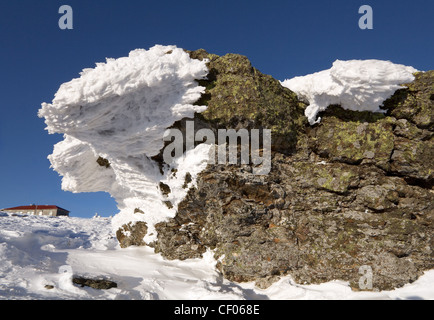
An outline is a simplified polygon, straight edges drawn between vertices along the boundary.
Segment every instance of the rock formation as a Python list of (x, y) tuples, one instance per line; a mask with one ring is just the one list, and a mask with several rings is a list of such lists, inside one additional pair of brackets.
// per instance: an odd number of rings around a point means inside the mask
[[(386, 114), (344, 110), (337, 105), (330, 107), (320, 115), (322, 119), (318, 125), (309, 126), (303, 112), (306, 106), (294, 93), (280, 85), (279, 81), (256, 70), (245, 56), (230, 54), (220, 57), (200, 50), (189, 53), (191, 57), (198, 59), (208, 58), (209, 77), (199, 82), (207, 89), (198, 103), (208, 105), (207, 111), (195, 116), (197, 126), (215, 129), (220, 127), (241, 128), (272, 128), (272, 169), (269, 175), (253, 175), (250, 165), (210, 165), (198, 175), (196, 187), (190, 189), (185, 199), (180, 203), (175, 218), (156, 224), (157, 240), (150, 244), (167, 259), (184, 259), (200, 257), (208, 248), (214, 250), (218, 268), (226, 278), (235, 281), (256, 281), (258, 286), (267, 287), (281, 275), (290, 275), (299, 283), (319, 283), (337, 279), (349, 281), (353, 289), (359, 289), (360, 266), (369, 266), (373, 271), (373, 289), (383, 290), (395, 288), (414, 281), (425, 271), (434, 267), (433, 241), (434, 195), (433, 187), (434, 175), (433, 146), (434, 124), (434, 71), (416, 73), (414, 81), (398, 91), (384, 103)], [(180, 121), (173, 126), (182, 128), (184, 122)]]
[[(120, 211), (112, 220), (120, 246), (150, 246), (167, 259), (199, 258), (208, 250), (213, 250), (218, 268), (225, 278), (235, 281), (255, 281), (259, 287), (267, 287), (280, 276), (291, 275), (297, 283), (319, 283), (337, 279), (348, 281), (353, 289), (360, 289), (361, 270), (372, 270), (372, 290), (392, 289), (416, 280), (426, 270), (433, 269), (434, 169), (434, 71), (405, 73), (415, 80), (395, 92), (382, 106), (384, 113), (375, 113), (378, 106), (368, 106), (369, 111), (351, 106), (351, 91), (346, 91), (345, 106), (318, 104), (310, 124), (305, 114), (308, 104), (280, 82), (254, 68), (246, 57), (235, 54), (219, 56), (200, 50), (188, 52), (174, 46), (157, 46), (148, 50), (136, 49), (126, 58), (110, 59), (82, 72), (80, 77), (62, 85), (50, 104), (44, 103), (38, 115), (45, 118), (49, 133), (63, 133), (66, 139), (55, 145), (53, 154), (49, 156), (53, 168), (63, 176), (62, 189), (74, 192), (108, 191), (116, 200)], [(271, 129), (271, 169), (268, 174), (255, 174), (257, 167), (252, 164), (213, 164), (208, 161), (210, 147), (201, 141), (184, 142), (185, 158), (182, 154), (169, 164), (165, 162), (165, 147), (172, 143), (163, 138), (167, 128), (178, 129), (178, 133), (188, 134), (192, 120), (195, 129), (215, 133), (222, 129), (258, 129), (264, 138)], [(362, 93), (369, 91), (369, 71), (363, 79)], [(250, 150), (249, 158), (260, 149), (266, 150), (264, 144)], [(393, 80), (378, 92), (387, 92)], [(339, 84), (339, 72), (332, 79)], [(352, 72), (346, 82), (355, 78)], [(331, 96), (339, 98), (339, 90)]]

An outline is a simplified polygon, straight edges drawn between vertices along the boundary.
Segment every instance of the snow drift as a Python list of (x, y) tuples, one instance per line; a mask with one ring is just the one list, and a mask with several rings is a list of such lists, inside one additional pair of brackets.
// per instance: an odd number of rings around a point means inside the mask
[[(202, 299), (217, 300), (308, 299), (434, 299), (434, 290), (432, 284), (434, 280), (434, 271), (429, 271), (414, 283), (393, 291), (373, 292), (353, 292), (347, 282), (334, 281), (318, 285), (298, 285), (289, 277), (285, 277), (266, 290), (262, 290), (249, 283), (238, 284), (221, 279), (215, 268), (215, 261), (211, 252), (207, 252), (203, 259), (192, 259), (184, 261), (167, 261), (148, 247), (132, 247), (121, 250), (111, 228), (111, 219), (107, 218), (84, 219), (72, 217), (16, 216), (0, 213), (0, 300), (76, 300), (80, 299), (117, 300), (198, 300)], [(72, 281), (72, 274), (85, 277), (109, 279), (118, 283), (118, 287), (107, 290), (100, 290), (74, 285)], [(67, 269), (68, 273), (60, 272)]]
[(402, 88), (402, 84), (412, 82), (414, 79), (413, 73), (419, 71), (412, 67), (396, 64), (389, 61), (373, 60), (352, 60), (346, 61), (336, 60), (333, 64), (332, 68), (312, 74), (285, 80), (281, 84), (296, 93), (300, 99), (307, 100), (309, 105), (304, 112), (311, 125), (320, 122), (320, 118), (316, 119), (318, 113), (325, 110), (329, 105), (338, 104), (345, 109), (356, 111), (385, 112), (380, 107), (384, 101), (391, 96), (398, 89)]
[[(78, 78), (61, 85), (51, 103), (43, 103), (38, 115), (44, 118), (49, 133), (63, 133), (65, 140), (55, 145), (53, 153), (48, 157), (53, 167), (62, 177), (62, 189), (73, 192), (87, 192), (106, 191), (114, 197), (121, 212), (114, 221), (114, 229), (126, 222), (141, 220), (149, 223), (150, 227), (155, 223), (175, 214), (177, 204), (185, 195), (187, 188), (182, 188), (186, 172), (190, 173), (193, 182), (196, 174), (205, 167), (208, 154), (209, 146), (202, 145), (190, 151), (162, 174), (158, 165), (151, 158), (159, 153), (164, 146), (163, 136), (166, 129), (175, 122), (185, 117), (192, 118), (195, 112), (203, 112), (207, 107), (194, 104), (205, 90), (194, 80), (205, 78), (208, 72), (205, 61), (191, 59), (185, 51), (175, 46), (165, 46), (157, 45), (148, 50), (138, 49), (130, 52), (129, 56), (117, 59), (107, 59), (106, 63), (97, 63), (95, 69), (84, 69)], [(169, 200), (164, 198), (158, 186), (162, 180), (173, 189)], [(107, 160), (109, 165), (101, 166), (96, 162), (100, 157)], [(168, 208), (163, 201), (171, 201), (173, 208)], [(172, 169), (179, 169), (176, 176), (170, 174)], [(144, 214), (133, 214), (138, 209)], [(177, 166), (184, 166), (182, 170)]]

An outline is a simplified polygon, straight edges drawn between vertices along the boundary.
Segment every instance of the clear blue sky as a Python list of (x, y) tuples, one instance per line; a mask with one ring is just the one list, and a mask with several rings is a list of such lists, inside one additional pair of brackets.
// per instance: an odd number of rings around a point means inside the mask
[[(104, 62), (106, 57), (116, 58), (127, 55), (129, 51), (138, 48), (148, 48), (156, 44), (173, 45), (191, 50), (202, 48), (215, 54), (238, 53), (248, 56), (256, 68), (281, 80), (330, 68), (335, 59), (382, 59), (413, 66), (420, 70), (434, 69), (434, 0), (404, 0), (361, 1), (347, 0), (288, 0), (280, 1), (230, 0), (199, 1), (179, 0), (152, 1), (142, 0), (62, 0), (2, 0), (0, 4), (0, 109), (0, 208), (34, 203), (58, 205), (71, 211), (71, 216), (90, 217), (97, 212), (104, 217), (117, 213), (115, 201), (106, 193), (74, 194), (60, 190), (61, 177), (51, 169), (47, 157), (52, 151), (53, 145), (62, 139), (62, 135), (48, 135), (43, 120), (36, 116), (42, 102), (51, 102), (60, 84), (77, 77), (82, 68), (94, 67), (95, 62)], [(365, 3), (373, 7), (374, 30), (362, 30), (358, 28), (359, 7)], [(59, 30), (59, 7), (66, 4), (73, 8), (73, 30)]]

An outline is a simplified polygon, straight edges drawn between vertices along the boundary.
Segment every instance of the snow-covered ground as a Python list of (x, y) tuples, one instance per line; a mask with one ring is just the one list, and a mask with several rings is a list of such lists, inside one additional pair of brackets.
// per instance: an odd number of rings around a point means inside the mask
[[(184, 261), (167, 261), (147, 247), (132, 247), (125, 249), (120, 248), (113, 233), (110, 218), (101, 218), (88, 219), (69, 217), (12, 216), (0, 212), (0, 299), (150, 299), (193, 300), (206, 299), (211, 300), (272, 299), (434, 299), (434, 270), (427, 272), (416, 282), (392, 291), (372, 292), (353, 292), (345, 282), (335, 281), (319, 285), (298, 285), (289, 277), (284, 277), (266, 290), (257, 289), (253, 283), (235, 283), (224, 280), (214, 267), (216, 262), (209, 251), (204, 258)], [(72, 284), (72, 274), (92, 278), (105, 278), (116, 282), (119, 287), (106, 290), (99, 290), (86, 287), (80, 287)]]

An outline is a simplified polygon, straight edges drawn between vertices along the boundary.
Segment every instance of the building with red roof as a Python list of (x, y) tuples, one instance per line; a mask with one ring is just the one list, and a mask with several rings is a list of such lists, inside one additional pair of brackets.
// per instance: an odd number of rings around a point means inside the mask
[(36, 215), (45, 216), (69, 216), (69, 211), (67, 210), (54, 205), (37, 205), (31, 204), (33, 205), (25, 206), (21, 206), (9, 208), (2, 209), (0, 210), (7, 213), (18, 214)]

